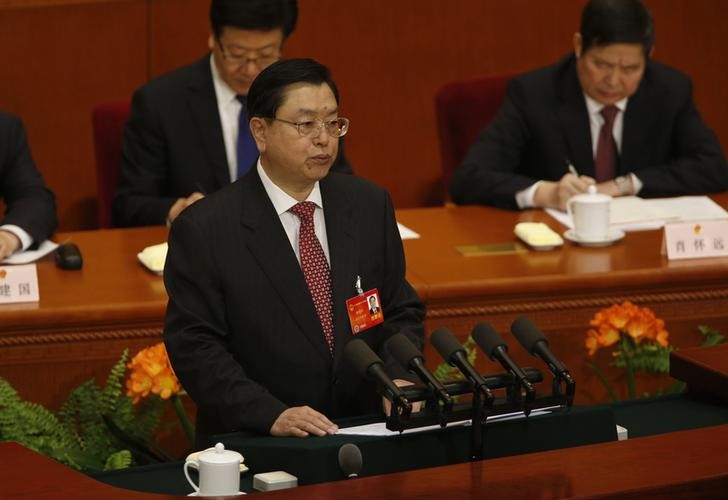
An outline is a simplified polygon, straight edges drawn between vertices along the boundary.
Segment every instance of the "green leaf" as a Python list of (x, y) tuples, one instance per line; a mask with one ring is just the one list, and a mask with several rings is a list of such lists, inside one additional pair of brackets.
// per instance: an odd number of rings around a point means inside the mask
[(129, 467), (133, 463), (132, 454), (129, 450), (122, 450), (112, 454), (108, 457), (104, 466), (104, 470), (110, 470), (121, 469)]
[(704, 337), (703, 346), (707, 346), (720, 344), (725, 342), (725, 337), (717, 331), (705, 325), (699, 325), (698, 329)]

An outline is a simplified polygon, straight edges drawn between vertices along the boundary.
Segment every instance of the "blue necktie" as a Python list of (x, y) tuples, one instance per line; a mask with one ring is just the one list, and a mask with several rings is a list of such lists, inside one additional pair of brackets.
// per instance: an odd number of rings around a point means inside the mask
[(258, 150), (249, 128), (247, 111), (245, 107), (246, 103), (246, 96), (238, 95), (237, 98), (241, 104), (241, 110), (239, 116), (238, 140), (237, 145), (237, 177), (240, 177), (249, 171), (251, 167), (257, 159), (259, 154)]

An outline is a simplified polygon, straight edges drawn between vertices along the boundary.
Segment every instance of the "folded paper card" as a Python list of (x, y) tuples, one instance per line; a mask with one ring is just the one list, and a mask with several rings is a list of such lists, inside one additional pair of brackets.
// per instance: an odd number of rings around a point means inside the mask
[(4, 266), (0, 266), (0, 304), (35, 302), (39, 302), (39, 290), (36, 264), (24, 264), (26, 265)]
[(154, 245), (144, 248), (141, 252), (137, 254), (138, 260), (149, 270), (159, 275), (163, 273), (168, 247), (167, 243), (165, 242), (160, 244)]
[(554, 231), (546, 224), (538, 222), (523, 222), (516, 224), (514, 230), (514, 234), (520, 239), (532, 248), (539, 250), (546, 250), (555, 248), (563, 245), (563, 240), (559, 234)]

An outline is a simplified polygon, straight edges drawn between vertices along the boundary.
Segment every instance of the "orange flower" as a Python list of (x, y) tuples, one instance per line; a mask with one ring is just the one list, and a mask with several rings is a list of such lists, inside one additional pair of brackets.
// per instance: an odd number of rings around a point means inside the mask
[(181, 386), (170, 364), (164, 344), (160, 342), (137, 353), (127, 366), (132, 371), (126, 383), (127, 395), (134, 398), (132, 403), (136, 404), (151, 393), (157, 394), (164, 399), (169, 399), (172, 395), (181, 391)]
[(588, 330), (585, 345), (591, 357), (600, 347), (607, 347), (615, 344), (619, 341), (622, 334), (629, 335), (635, 344), (639, 344), (644, 340), (656, 341), (662, 347), (668, 347), (668, 333), (664, 327), (664, 321), (655, 317), (654, 312), (648, 308), (639, 308), (627, 300), (621, 304), (615, 305), (597, 312), (589, 324), (592, 328)]

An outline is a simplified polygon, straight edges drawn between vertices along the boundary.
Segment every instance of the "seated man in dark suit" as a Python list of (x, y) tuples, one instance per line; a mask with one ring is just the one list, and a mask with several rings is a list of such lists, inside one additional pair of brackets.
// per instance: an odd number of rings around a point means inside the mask
[[(284, 41), (294, 31), (298, 13), (296, 0), (212, 0), (210, 8), (211, 33), (208, 42), (210, 53), (194, 63), (176, 70), (143, 86), (134, 94), (130, 119), (126, 126), (123, 140), (120, 184), (113, 201), (112, 210), (113, 223), (118, 226), (158, 225), (169, 223), (188, 205), (230, 183), (254, 166), (258, 153), (247, 125), (247, 115), (243, 106), (250, 84), (262, 69), (279, 59)], [(351, 173), (351, 168), (342, 153), (333, 169)]]
[(702, 120), (693, 102), (691, 81), (684, 74), (650, 59), (655, 36), (651, 14), (639, 0), (591, 0), (583, 9), (580, 32), (573, 36), (574, 54), (554, 65), (519, 76), (510, 82), (504, 104), (493, 122), (483, 130), (452, 178), (449, 191), (454, 202), (462, 204), (484, 204), (507, 208), (550, 207), (564, 208), (567, 199), (596, 183), (598, 191), (614, 196), (626, 195), (657, 196), (700, 194), (722, 191), (728, 188), (728, 168), (717, 138)]
[(17, 251), (25, 250), (34, 244), (39, 244), (51, 236), (57, 226), (54, 195), (46, 186), (32, 159), (23, 125), (19, 119), (9, 114), (0, 112), (0, 195), (6, 206), (5, 216), (0, 220), (0, 261)]
[[(339, 117), (338, 91), (326, 68), (309, 58), (279, 61), (261, 72), (250, 88), (247, 100), (252, 133), (261, 153), (257, 165), (241, 179), (185, 209), (171, 226), (164, 280), (170, 298), (163, 335), (175, 373), (198, 406), (197, 425), (199, 446), (210, 434), (240, 430), (283, 436), (323, 435), (337, 431), (330, 418), (369, 413), (382, 406), (372, 386), (360, 379), (344, 357), (344, 347), (357, 336), (383, 358), (388, 372), (398, 385), (407, 385), (410, 377), (387, 352), (385, 342), (398, 331), (408, 336), (417, 347), (423, 344), (424, 305), (405, 279), (405, 260), (391, 200), (386, 191), (359, 177), (329, 171), (338, 153), (339, 139), (348, 130), (349, 120)], [(377, 290), (384, 321), (353, 334), (345, 301)]]

